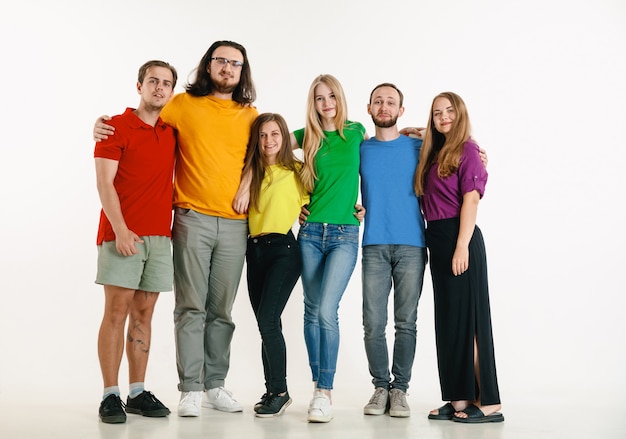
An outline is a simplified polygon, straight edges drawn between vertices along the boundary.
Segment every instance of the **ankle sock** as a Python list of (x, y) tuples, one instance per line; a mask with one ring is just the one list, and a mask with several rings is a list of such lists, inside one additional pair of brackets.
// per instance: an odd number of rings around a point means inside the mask
[(144, 391), (144, 383), (142, 382), (138, 382), (134, 383), (131, 383), (129, 387), (129, 396), (130, 398), (134, 398), (139, 395)]
[(110, 395), (115, 395), (119, 397), (120, 395), (120, 393), (119, 386), (112, 386), (104, 388), (103, 393), (103, 400), (107, 398)]

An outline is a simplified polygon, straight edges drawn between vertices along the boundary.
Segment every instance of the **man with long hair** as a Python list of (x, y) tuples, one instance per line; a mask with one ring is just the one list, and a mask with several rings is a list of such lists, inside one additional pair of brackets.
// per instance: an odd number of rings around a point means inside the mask
[[(186, 92), (175, 95), (162, 112), (162, 119), (177, 130), (178, 147), (174, 183), (174, 221), (172, 233), (174, 265), (175, 307), (174, 313), (179, 381), (178, 388), (182, 392), (178, 410), (178, 416), (192, 417), (199, 416), (201, 406), (228, 412), (242, 411), (242, 407), (223, 386), (229, 367), (231, 341), (234, 329), (231, 313), (243, 268), (248, 234), (247, 211), (248, 183), (241, 180), (250, 128), (258, 113), (252, 105), (256, 96), (246, 49), (233, 41), (217, 41), (211, 45), (198, 64), (194, 80), (186, 85)], [(94, 135), (109, 134), (103, 125), (97, 123)]]

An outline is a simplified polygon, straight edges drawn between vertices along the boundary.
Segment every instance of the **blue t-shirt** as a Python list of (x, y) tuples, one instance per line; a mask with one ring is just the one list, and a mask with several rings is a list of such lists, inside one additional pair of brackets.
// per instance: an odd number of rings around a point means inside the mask
[(414, 177), (417, 167), (422, 140), (402, 135), (393, 141), (380, 141), (375, 138), (366, 139), (360, 146), (360, 167), (362, 202), (366, 210), (364, 225), (363, 246), (379, 244), (395, 244), (425, 247), (424, 222), (417, 198), (414, 191)]

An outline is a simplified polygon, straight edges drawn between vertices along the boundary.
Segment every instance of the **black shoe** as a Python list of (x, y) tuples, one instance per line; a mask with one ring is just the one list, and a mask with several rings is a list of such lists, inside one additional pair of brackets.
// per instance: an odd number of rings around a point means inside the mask
[(267, 392), (263, 394), (260, 399), (254, 406), (254, 411), (257, 412), (259, 408), (263, 406), (266, 402), (269, 397), (269, 392), (268, 394)]
[(150, 392), (145, 390), (140, 394), (133, 398), (127, 397), (126, 410), (127, 413), (138, 414), (147, 417), (163, 417), (170, 414), (170, 410), (165, 406)]
[(109, 423), (113, 424), (120, 423), (125, 423), (127, 417), (124, 411), (124, 405), (119, 396), (114, 394), (111, 394), (104, 399), (101, 403), (99, 410), (99, 417), (103, 423)]
[(292, 401), (287, 391), (282, 397), (277, 394), (273, 394), (269, 396), (265, 402), (256, 412), (256, 417), (267, 417), (280, 416), (284, 411), (291, 403)]

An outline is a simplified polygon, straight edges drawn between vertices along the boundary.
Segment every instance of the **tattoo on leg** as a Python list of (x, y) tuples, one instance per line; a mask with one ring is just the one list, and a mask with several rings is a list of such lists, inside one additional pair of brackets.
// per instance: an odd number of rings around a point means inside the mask
[(144, 331), (142, 330), (141, 325), (136, 319), (131, 322), (132, 326), (129, 330), (127, 335), (127, 339), (128, 343), (132, 344), (134, 349), (140, 349), (142, 352), (147, 353), (149, 352), (149, 346), (140, 338), (134, 338), (131, 333), (136, 333), (141, 336), (141, 335), (145, 335)]

